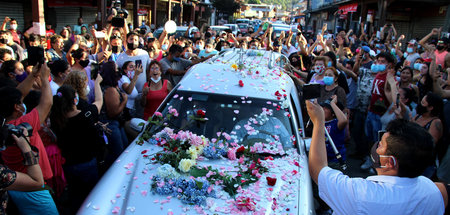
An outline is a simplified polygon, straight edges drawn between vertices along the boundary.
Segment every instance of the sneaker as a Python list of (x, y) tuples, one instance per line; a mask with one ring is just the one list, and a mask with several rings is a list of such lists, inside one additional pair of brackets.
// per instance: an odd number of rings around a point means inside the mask
[(366, 156), (365, 158), (365, 162), (359, 167), (364, 170), (365, 170), (369, 169), (372, 165), (372, 162), (370, 158), (368, 157), (370, 156)]

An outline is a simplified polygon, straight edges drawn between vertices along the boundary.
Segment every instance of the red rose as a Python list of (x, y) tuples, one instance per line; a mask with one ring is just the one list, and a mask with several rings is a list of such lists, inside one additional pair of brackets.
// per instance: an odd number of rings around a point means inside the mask
[(148, 150), (144, 150), (140, 152), (142, 153), (140, 154), (146, 154)]
[(269, 186), (274, 186), (276, 184), (277, 178), (266, 177), (267, 182)]
[(175, 152), (178, 150), (178, 147), (174, 147), (172, 151)]
[(244, 86), (244, 84), (242, 80), (239, 80), (239, 86), (242, 87)]
[(266, 160), (274, 160), (272, 156), (268, 156), (268, 157), (263, 158)]
[(245, 148), (246, 147), (243, 146), (239, 147), (236, 151), (236, 153), (244, 152)]
[(280, 92), (278, 91), (276, 91), (275, 94), (275, 96), (280, 97), (282, 96)]
[(201, 117), (202, 118), (204, 118), (206, 114), (205, 113), (203, 110), (199, 109), (197, 112), (197, 115)]

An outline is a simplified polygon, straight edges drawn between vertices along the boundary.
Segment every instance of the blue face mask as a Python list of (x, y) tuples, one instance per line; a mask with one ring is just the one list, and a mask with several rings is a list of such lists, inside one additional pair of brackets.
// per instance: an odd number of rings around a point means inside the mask
[(298, 47), (299, 43), (297, 41), (295, 44), (296, 49)]
[(414, 69), (416, 70), (420, 70), (422, 66), (422, 64), (420, 63), (414, 63)]
[(371, 69), (372, 72), (376, 73), (384, 71), (386, 69), (386, 65), (382, 64), (372, 64)]
[(328, 62), (327, 65), (327, 67), (332, 67), (332, 62)]
[(334, 78), (329, 76), (325, 76), (324, 78), (323, 76), (323, 81), (325, 85), (329, 86), (333, 84), (334, 82)]
[(27, 78), (27, 73), (24, 71), (22, 75), (18, 75), (15, 77), (16, 79), (19, 83), (23, 81)]
[(413, 48), (409, 47), (408, 46), (407, 51), (408, 53), (412, 53), (413, 52)]
[(24, 113), (23, 111), (22, 115), (26, 115), (27, 112), (27, 108), (25, 104), (23, 103), (22, 102), (23, 109), (24, 107)]
[(161, 46), (162, 50), (167, 50), (168, 49), (168, 45), (166, 44), (164, 44)]
[(396, 73), (396, 76), (400, 76), (401, 74), (398, 70)]
[(173, 57), (173, 61), (178, 62), (180, 61), (180, 58), (178, 57)]

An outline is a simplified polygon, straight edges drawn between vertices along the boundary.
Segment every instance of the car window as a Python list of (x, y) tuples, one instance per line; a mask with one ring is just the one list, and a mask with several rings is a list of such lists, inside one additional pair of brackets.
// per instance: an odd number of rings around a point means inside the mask
[(242, 25), (238, 25), (239, 28), (246, 28), (248, 26), (244, 24)]
[[(292, 140), (293, 130), (288, 114), (289, 109), (281, 109), (277, 101), (273, 101), (256, 98), (247, 97), (237, 97), (226, 95), (222, 95), (201, 93), (178, 90), (165, 106), (162, 115), (166, 115), (169, 111), (169, 107), (176, 109), (179, 115), (178, 117), (171, 118), (169, 124), (171, 128), (188, 130), (198, 135), (203, 135), (208, 138), (217, 138), (217, 132), (225, 132), (233, 137), (230, 141), (245, 145), (252, 145), (258, 142), (265, 144), (270, 144), (280, 142), (284, 149), (295, 147)], [(197, 122), (192, 120), (192, 116), (195, 116), (198, 110), (202, 110), (206, 113), (205, 117), (209, 119), (204, 122)], [(155, 126), (151, 128), (151, 133), (157, 132), (161, 129)]]

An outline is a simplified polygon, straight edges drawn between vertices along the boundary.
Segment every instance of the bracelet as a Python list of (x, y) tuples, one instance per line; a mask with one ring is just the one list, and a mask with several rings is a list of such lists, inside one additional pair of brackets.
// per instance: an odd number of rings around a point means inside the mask
[(28, 152), (22, 153), (24, 160), (23, 159), (23, 164), (26, 166), (31, 166), (37, 164), (39, 164), (39, 153), (37, 152), (30, 151)]

